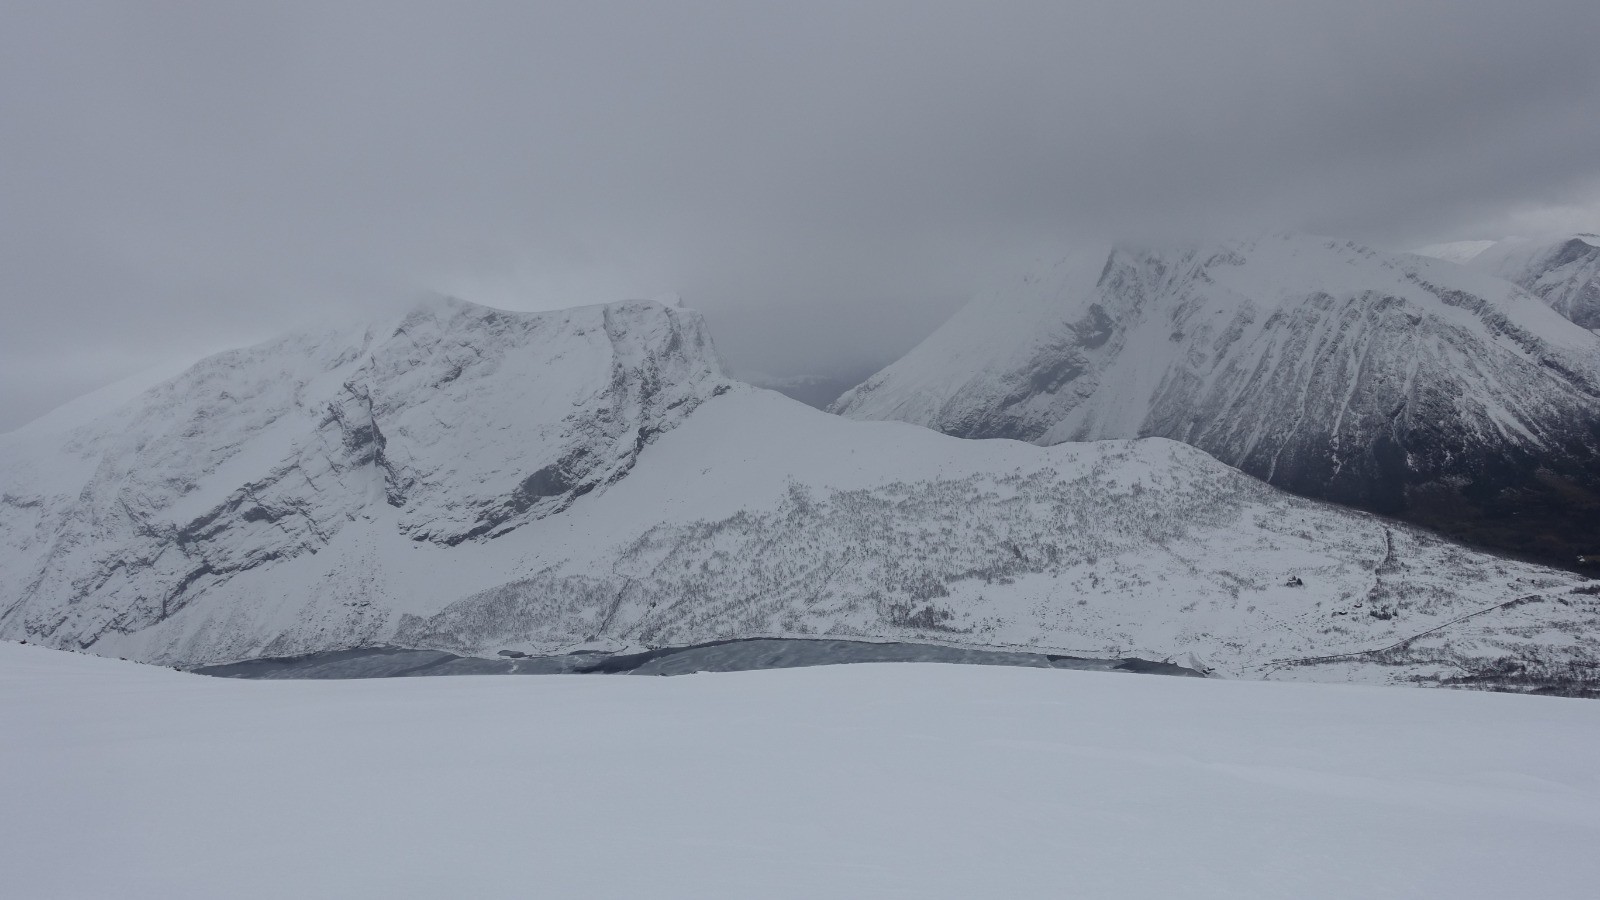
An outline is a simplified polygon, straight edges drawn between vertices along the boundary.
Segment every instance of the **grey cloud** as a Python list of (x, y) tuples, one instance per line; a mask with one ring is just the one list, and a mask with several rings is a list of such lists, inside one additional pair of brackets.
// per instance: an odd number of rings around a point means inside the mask
[(706, 311), (726, 355), (739, 367), (782, 373), (869, 367), (906, 348), (992, 275), (1083, 237), (1305, 229), (1398, 246), (1477, 235), (1558, 215), (1562, 223), (1600, 211), (1600, 3), (1580, 2), (902, 3), (8, 3), (0, 14), (0, 429), (11, 427), (78, 391), (142, 365), (264, 336), (325, 309), (378, 307), (427, 288), (526, 309), (676, 292)]

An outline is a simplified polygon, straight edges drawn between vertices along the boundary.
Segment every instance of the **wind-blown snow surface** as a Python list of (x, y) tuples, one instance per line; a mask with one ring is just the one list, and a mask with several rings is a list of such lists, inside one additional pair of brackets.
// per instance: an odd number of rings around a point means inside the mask
[(1400, 515), (1492, 543), (1570, 558), (1591, 549), (1600, 522), (1600, 339), (1504, 280), (1412, 254), (1385, 254), (1346, 242), (1299, 236), (1278, 237), (1175, 251), (1125, 247), (1079, 254), (1002, 295), (974, 302), (912, 352), (840, 399), (833, 409), (853, 419), (901, 419), (965, 437), (1009, 437), (1042, 443), (1158, 435), (1187, 442), (1271, 483), (1304, 494)]
[(1600, 704), (1551, 698), (922, 664), (863, 665), (660, 679), (597, 676), (252, 682), (216, 679), (0, 643), (0, 798), (0, 864), (6, 896), (35, 898), (396, 897), (432, 896), (759, 897), (1415, 898), (1588, 897), (1600, 879), (1600, 789), (1592, 754), (1600, 738)]
[(1551, 239), (1510, 239), (1493, 243), (1471, 256), (1465, 265), (1496, 275), (1519, 285), (1541, 298), (1560, 314), (1585, 328), (1600, 329), (1600, 235), (1584, 234)]

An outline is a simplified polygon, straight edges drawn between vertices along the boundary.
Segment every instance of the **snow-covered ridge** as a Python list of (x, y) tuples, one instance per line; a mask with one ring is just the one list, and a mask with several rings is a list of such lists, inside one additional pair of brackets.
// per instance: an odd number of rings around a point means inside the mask
[(1510, 239), (1490, 244), (1464, 262), (1468, 266), (1503, 278), (1519, 285), (1542, 299), (1560, 314), (1585, 328), (1600, 329), (1600, 235), (1580, 234), (1546, 239)]
[[(1008, 437), (1046, 443), (1159, 435), (1190, 443), (1251, 474), (1297, 492), (1442, 524), (1437, 507), (1467, 507), (1460, 515), (1472, 521), (1506, 519), (1505, 497), (1531, 491), (1577, 515), (1557, 528), (1582, 533), (1586, 505), (1560, 497), (1569, 485), (1580, 494), (1600, 488), (1600, 338), (1562, 318), (1534, 296), (1499, 278), (1412, 254), (1386, 254), (1348, 242), (1298, 236), (1179, 249), (1122, 246), (1067, 259), (999, 296), (975, 301), (914, 351), (841, 398), (833, 409), (853, 419), (900, 419), (966, 437)], [(1554, 489), (1533, 476), (1540, 469), (1562, 485)]]
[(90, 644), (106, 633), (137, 630), (169, 617), (207, 589), (255, 568), (319, 552), (353, 523), (383, 513), (389, 527), (407, 540), (447, 546), (498, 535), (561, 509), (626, 475), (649, 439), (673, 427), (701, 401), (728, 387), (698, 314), (645, 301), (540, 313), (510, 313), (445, 298), (422, 303), (397, 322), (350, 331), (304, 332), (212, 357), (86, 423), (61, 427), (48, 420), (0, 438), (0, 535), (4, 546), (1, 621), (6, 632), (49, 636), (58, 643)]
[(1466, 240), (1428, 245), (1410, 250), (1414, 254), (1460, 264), (1466, 263), (1496, 243), (1492, 240)]

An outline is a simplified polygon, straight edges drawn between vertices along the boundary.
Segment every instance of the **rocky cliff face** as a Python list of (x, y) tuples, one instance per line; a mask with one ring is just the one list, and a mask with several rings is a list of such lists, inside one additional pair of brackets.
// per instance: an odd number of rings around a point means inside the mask
[(1281, 236), (1259, 241), (1177, 250), (1124, 247), (1066, 262), (999, 297), (976, 302), (912, 353), (840, 399), (834, 409), (853, 419), (902, 419), (965, 437), (1010, 437), (1039, 443), (1152, 436), (1183, 440), (1252, 475), (1298, 493), (1408, 518), (1474, 541), (1566, 561), (1595, 550), (1600, 530), (1600, 340), (1509, 283), (1447, 263), (1316, 238)]

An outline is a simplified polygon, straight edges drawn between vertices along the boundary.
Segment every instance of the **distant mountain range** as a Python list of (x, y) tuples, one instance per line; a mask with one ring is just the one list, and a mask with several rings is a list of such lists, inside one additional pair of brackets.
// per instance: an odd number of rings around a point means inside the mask
[(1500, 241), (1474, 241), (1445, 244), (1419, 249), (1418, 253), (1457, 262), (1508, 280), (1537, 295), (1559, 313), (1585, 328), (1600, 329), (1600, 234), (1579, 234), (1543, 239), (1511, 239)]
[[(929, 422), (974, 437), (1002, 427), (1041, 443), (964, 440), (905, 424), (851, 421), (727, 378), (698, 313), (644, 301), (530, 315), (439, 299), (392, 320), (351, 329), (301, 333), (211, 358), (151, 388), (90, 397), (0, 439), (0, 637), (187, 666), (389, 645), (470, 655), (625, 651), (764, 636), (895, 640), (1106, 658), (1141, 657), (1241, 677), (1549, 685), (1584, 679), (1600, 655), (1600, 609), (1583, 576), (1472, 551), (1418, 529), (1285, 493), (1181, 442), (1159, 438), (1074, 442), (1145, 422), (1176, 422), (1186, 441), (1209, 433), (1205, 417), (1227, 414), (1252, 451), (1272, 446), (1270, 476), (1309, 472), (1359, 493), (1361, 472), (1465, 499), (1472, 491), (1449, 480), (1454, 451), (1514, 454), (1567, 444), (1556, 411), (1576, 422), (1591, 409), (1594, 338), (1514, 286), (1451, 265), (1307, 239), (1178, 254), (1120, 249), (1082, 273), (1075, 262), (952, 331), (845, 399), (853, 416), (913, 383), (893, 373), (924, 373), (899, 409), (952, 412)], [(1433, 455), (1407, 442), (1398, 449), (1435, 468), (1394, 467), (1382, 453), (1340, 442), (1335, 467), (1322, 466), (1304, 434), (1415, 437), (1430, 419), (1453, 444)], [(938, 385), (967, 385), (959, 405), (927, 399)], [(1434, 472), (1435, 482), (1404, 482), (1412, 471)]]
[[(1159, 436), (1188, 443), (1249, 474), (1296, 493), (1400, 517), (1469, 541), (1572, 565), (1581, 555), (1600, 554), (1600, 339), (1551, 308), (1572, 293), (1554, 291), (1544, 300), (1505, 280), (1461, 265), (1321, 238), (1276, 235), (1262, 240), (1176, 248), (1121, 246), (1071, 257), (993, 297), (977, 300), (906, 356), (843, 396), (833, 408), (850, 419), (899, 419), (970, 438), (1012, 438), (1041, 444)], [(1576, 272), (1587, 256), (1568, 250), (1538, 256), (1551, 266), (1531, 283), (1553, 284), (1555, 273)]]

